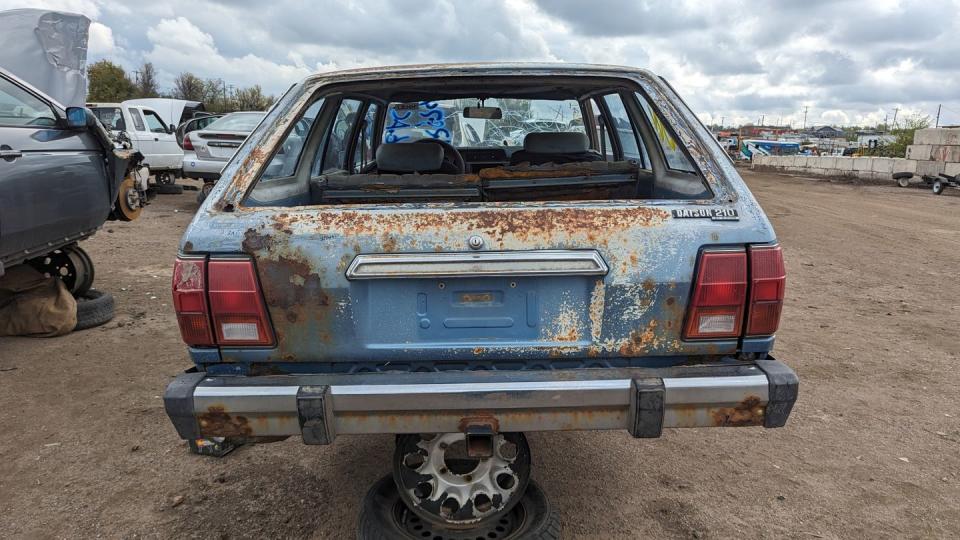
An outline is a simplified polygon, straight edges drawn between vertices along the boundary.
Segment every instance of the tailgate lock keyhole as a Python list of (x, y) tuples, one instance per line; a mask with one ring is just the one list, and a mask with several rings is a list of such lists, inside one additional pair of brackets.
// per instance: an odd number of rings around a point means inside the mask
[(468, 244), (471, 249), (478, 250), (484, 246), (484, 242), (483, 238), (478, 235), (471, 235), (468, 240)]

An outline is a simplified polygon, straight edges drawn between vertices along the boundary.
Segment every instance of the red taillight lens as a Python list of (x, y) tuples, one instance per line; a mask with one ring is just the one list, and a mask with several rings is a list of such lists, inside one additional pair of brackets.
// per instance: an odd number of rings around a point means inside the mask
[(259, 287), (252, 260), (212, 260), (208, 262), (209, 296), (210, 309), (217, 343), (221, 345), (249, 345), (264, 346), (273, 344), (273, 334)]
[(702, 339), (740, 337), (747, 287), (747, 257), (745, 251), (706, 251), (701, 254), (699, 271), (694, 286), (692, 300), (684, 335), (685, 339)]
[(750, 303), (746, 334), (750, 336), (771, 335), (775, 333), (778, 327), (784, 298), (785, 286), (785, 267), (780, 246), (751, 246), (749, 250), (750, 256), (751, 286)]
[(188, 150), (193, 151), (194, 147), (190, 138), (189, 134), (186, 134), (183, 139), (182, 144), (182, 149), (184, 150)]
[(183, 339), (186, 344), (192, 346), (210, 346), (214, 345), (210, 324), (209, 313), (205, 289), (206, 263), (205, 259), (184, 259), (178, 258), (175, 263), (173, 275), (173, 302)]

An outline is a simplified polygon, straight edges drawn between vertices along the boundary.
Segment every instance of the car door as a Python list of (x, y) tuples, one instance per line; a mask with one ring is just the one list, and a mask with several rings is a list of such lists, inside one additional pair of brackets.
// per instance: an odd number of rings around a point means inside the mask
[(176, 136), (164, 122), (161, 116), (152, 109), (141, 107), (143, 118), (152, 140), (154, 158), (155, 162), (151, 164), (155, 168), (180, 168), (183, 157), (183, 152), (176, 140)]
[(98, 228), (107, 217), (111, 204), (102, 148), (91, 132), (86, 130), (66, 130), (59, 119), (62, 114), (45, 98), (14, 79), (0, 75), (0, 256), (5, 266), (18, 262), (29, 254), (39, 254), (50, 250), (50, 245), (62, 245), (65, 240)]
[(127, 132), (130, 138), (133, 149), (139, 151), (144, 157), (144, 164), (152, 168), (161, 166), (156, 162), (162, 162), (162, 158), (156, 153), (156, 148), (153, 141), (154, 137), (152, 133), (147, 129), (140, 107), (134, 106), (125, 106), (126, 114), (129, 119)]

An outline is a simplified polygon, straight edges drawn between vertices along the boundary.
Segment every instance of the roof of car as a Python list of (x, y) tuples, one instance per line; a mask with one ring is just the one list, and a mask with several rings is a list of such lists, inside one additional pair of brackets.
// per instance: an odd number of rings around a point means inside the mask
[(352, 79), (367, 78), (371, 75), (396, 76), (451, 76), (478, 75), (527, 73), (536, 72), (544, 74), (567, 75), (591, 75), (622, 76), (626, 74), (638, 74), (654, 77), (648, 70), (634, 67), (597, 64), (526, 62), (479, 62), (477, 63), (446, 63), (366, 67), (335, 71), (317, 73), (307, 77), (306, 82), (328, 79)]

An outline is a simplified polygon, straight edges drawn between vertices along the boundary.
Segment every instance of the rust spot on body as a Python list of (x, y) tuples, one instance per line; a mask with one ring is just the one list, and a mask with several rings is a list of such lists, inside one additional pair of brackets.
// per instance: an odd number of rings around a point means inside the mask
[(253, 435), (253, 430), (247, 418), (243, 416), (233, 416), (226, 412), (224, 406), (209, 406), (206, 412), (197, 415), (197, 420), (199, 424), (201, 433), (207, 436), (234, 437), (249, 437)]
[(722, 427), (730, 427), (753, 426), (762, 425), (764, 418), (764, 406), (762, 406), (760, 398), (756, 396), (749, 396), (734, 407), (719, 408), (711, 410), (711, 415), (715, 426)]

